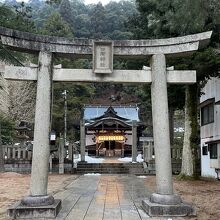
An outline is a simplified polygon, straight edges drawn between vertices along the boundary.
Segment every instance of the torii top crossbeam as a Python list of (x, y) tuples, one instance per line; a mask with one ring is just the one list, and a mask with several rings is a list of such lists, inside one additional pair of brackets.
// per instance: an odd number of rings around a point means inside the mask
[[(27, 52), (34, 53), (41, 51), (45, 51), (54, 53), (59, 56), (91, 57), (93, 53), (92, 48), (93, 44), (93, 40), (89, 39), (73, 39), (71, 40), (66, 38), (38, 35), (6, 28), (0, 26), (0, 32), (1, 40), (3, 44), (11, 47), (15, 50), (23, 51)], [(137, 57), (142, 57), (149, 56), (155, 54), (162, 54), (170, 56), (177, 56), (194, 52), (199, 49), (207, 45), (211, 36), (212, 32), (210, 31), (197, 34), (180, 37), (163, 39), (145, 40), (120, 40), (114, 41), (114, 56), (125, 56), (131, 58)]]

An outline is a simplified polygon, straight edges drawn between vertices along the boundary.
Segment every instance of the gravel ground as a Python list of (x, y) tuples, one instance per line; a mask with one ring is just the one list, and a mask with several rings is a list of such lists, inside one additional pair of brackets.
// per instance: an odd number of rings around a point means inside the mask
[[(191, 181), (187, 180), (183, 181), (176, 180), (175, 176), (174, 179), (174, 189), (177, 194), (179, 194), (184, 201), (191, 203), (195, 206), (197, 211), (197, 216), (195, 217), (187, 218), (185, 219), (196, 220), (219, 220), (220, 218), (220, 181), (213, 179), (208, 179), (204, 178), (200, 180)], [(146, 186), (152, 191), (156, 190), (155, 189), (155, 176), (150, 176), (146, 178)]]
[[(5, 173), (0, 173), (0, 220), (6, 219), (5, 214), (8, 206), (19, 200), (26, 195), (29, 195), (30, 174), (20, 174), (12, 172), (7, 172)], [(65, 175), (51, 174), (53, 175), (49, 175), (48, 186), (48, 194), (52, 194), (58, 191), (64, 187), (73, 180), (73, 176), (71, 175)]]

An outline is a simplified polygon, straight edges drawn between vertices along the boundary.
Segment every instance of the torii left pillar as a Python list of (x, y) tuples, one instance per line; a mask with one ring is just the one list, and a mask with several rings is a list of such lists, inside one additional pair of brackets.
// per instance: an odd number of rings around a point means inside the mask
[(49, 141), (51, 104), (52, 70), (52, 53), (41, 51), (39, 54), (38, 72), (37, 79), (37, 88), (36, 107), (35, 116), (34, 139), (33, 152), (32, 165), (31, 178), (30, 191), (30, 195), (26, 197), (21, 200), (21, 204), (13, 210), (13, 208), (8, 210), (10, 216), (12, 216), (10, 212), (14, 212), (14, 217), (18, 216), (28, 218), (28, 217), (33, 218), (33, 217), (38, 218), (48, 218), (55, 217), (61, 207), (61, 200), (54, 200), (53, 196), (47, 194), (48, 180), (49, 159), (50, 151)]

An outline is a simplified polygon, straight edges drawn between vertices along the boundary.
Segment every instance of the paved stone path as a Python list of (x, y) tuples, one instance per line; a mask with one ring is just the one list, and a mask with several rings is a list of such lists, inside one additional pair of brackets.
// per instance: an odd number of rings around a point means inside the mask
[[(141, 205), (142, 199), (148, 197), (150, 193), (145, 186), (144, 183), (147, 179), (139, 178), (133, 175), (83, 175), (76, 179), (53, 196), (56, 198), (62, 199), (62, 208), (56, 219), (59, 220), (125, 220), (149, 220), (149, 216), (142, 210)], [(172, 218), (162, 218), (171, 220)], [(161, 218), (153, 218), (156, 219), (163, 219)]]

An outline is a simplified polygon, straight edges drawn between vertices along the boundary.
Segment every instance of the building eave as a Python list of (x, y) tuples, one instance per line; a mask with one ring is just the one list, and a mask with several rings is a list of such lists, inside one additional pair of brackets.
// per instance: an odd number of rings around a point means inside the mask
[(203, 107), (215, 102), (215, 98), (210, 98), (204, 101), (199, 104), (198, 108), (203, 108)]

